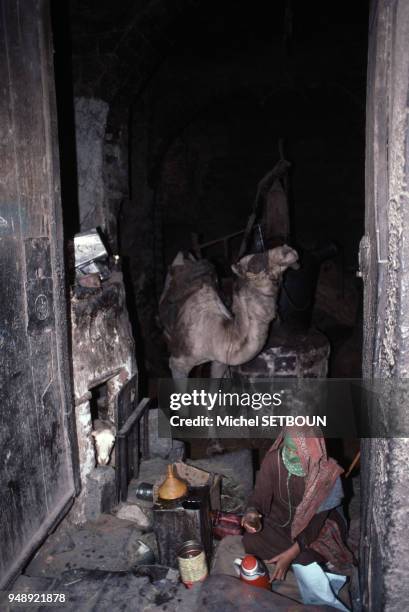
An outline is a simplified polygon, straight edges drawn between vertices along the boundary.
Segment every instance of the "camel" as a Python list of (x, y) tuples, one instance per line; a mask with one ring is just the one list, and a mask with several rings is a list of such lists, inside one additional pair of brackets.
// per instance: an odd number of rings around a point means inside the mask
[(298, 254), (291, 248), (285, 245), (260, 253), (245, 256), (231, 267), (236, 277), (231, 312), (227, 309), (219, 295), (217, 287), (217, 279), (213, 266), (204, 259), (197, 260), (180, 252), (170, 266), (159, 304), (159, 317), (164, 329), (170, 352), (169, 366), (174, 379), (187, 378), (193, 367), (212, 361), (211, 378), (222, 378), (228, 365), (235, 366), (248, 362), (261, 351), (266, 341), (270, 323), (276, 316), (276, 303), (283, 272), (289, 267), (297, 267)]

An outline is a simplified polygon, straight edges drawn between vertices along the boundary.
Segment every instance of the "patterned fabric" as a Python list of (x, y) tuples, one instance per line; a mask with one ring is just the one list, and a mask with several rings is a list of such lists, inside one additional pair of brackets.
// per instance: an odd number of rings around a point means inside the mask
[(348, 574), (353, 564), (353, 555), (345, 545), (342, 538), (338, 524), (334, 521), (327, 518), (316, 540), (310, 544), (310, 548), (316, 551), (325, 559), (332, 564), (337, 571), (343, 573)]
[[(340, 477), (338, 477), (335, 482), (333, 487), (328, 496), (322, 503), (316, 512), (321, 512), (338, 508), (341, 506), (344, 494)], [(341, 512), (341, 514), (344, 520), (346, 519)]]
[(321, 430), (309, 428), (291, 427), (283, 430), (269, 451), (278, 450), (282, 444), (286, 434), (290, 435), (297, 447), (297, 452), (305, 473), (305, 490), (302, 500), (296, 509), (291, 529), (291, 533), (293, 540), (305, 529), (333, 488), (335, 481), (343, 471), (335, 460), (327, 458), (325, 443)]
[[(274, 556), (283, 552), (293, 545), (297, 540), (301, 551), (295, 562), (306, 566), (314, 561), (321, 564), (332, 561), (332, 570), (341, 571), (345, 558), (349, 558), (349, 552), (345, 548), (344, 543), (346, 539), (346, 526), (338, 509), (332, 509), (338, 498), (336, 485), (332, 487), (331, 494), (324, 499), (329, 502), (331, 498), (331, 509), (316, 512), (301, 533), (295, 539), (292, 534), (292, 525), (297, 509), (303, 501), (306, 489), (307, 477), (294, 477), (288, 478), (289, 474), (282, 461), (281, 448), (278, 448), (266, 455), (260, 467), (255, 486), (249, 500), (249, 507), (254, 508), (263, 515), (263, 528), (260, 532), (253, 534), (246, 532), (243, 536), (243, 541), (246, 552), (262, 559), (270, 559)], [(324, 524), (328, 519), (338, 524), (338, 531), (336, 535), (325, 548), (330, 548), (330, 553), (324, 556), (312, 548), (312, 544), (319, 540)], [(337, 558), (341, 559), (340, 563), (335, 562)], [(340, 482), (338, 477), (335, 482)], [(327, 535), (325, 530), (322, 535)]]
[(281, 452), (284, 465), (288, 472), (292, 475), (300, 477), (304, 477), (306, 474), (304, 470), (297, 452), (297, 448), (295, 444), (292, 440), (290, 436), (286, 435), (284, 439), (283, 447)]
[[(268, 452), (280, 449), (286, 434), (290, 435), (296, 446), (298, 455), (306, 474), (304, 495), (296, 510), (291, 528), (291, 535), (294, 541), (306, 528), (312, 519), (320, 510), (326, 506), (329, 499), (336, 503), (335, 498), (339, 498), (340, 475), (343, 471), (336, 461), (327, 457), (324, 439), (321, 430), (309, 428), (301, 428), (293, 427), (283, 431)], [(320, 555), (331, 564), (336, 571), (343, 573), (349, 573), (354, 560), (352, 554), (345, 544), (338, 523), (327, 517), (317, 537), (310, 543), (309, 548)]]

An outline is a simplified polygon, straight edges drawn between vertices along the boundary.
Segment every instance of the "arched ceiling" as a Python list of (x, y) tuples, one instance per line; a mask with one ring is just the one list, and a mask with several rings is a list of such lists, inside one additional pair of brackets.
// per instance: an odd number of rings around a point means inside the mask
[(92, 0), (70, 0), (73, 79), (75, 94), (96, 97), (112, 102), (119, 96), (125, 97), (138, 91), (167, 55), (181, 34), (181, 25), (187, 20), (193, 19), (198, 10), (200, 0), (173, 0), (169, 2), (165, 0), (103, 0), (96, 2)]
[[(141, 90), (160, 64), (171, 54), (182, 54), (188, 59), (190, 55), (216, 62), (235, 54), (253, 50), (258, 45), (267, 45), (273, 41), (286, 55), (290, 63), (305, 43), (325, 48), (335, 45), (344, 38), (346, 30), (350, 34), (351, 46), (359, 44), (359, 37), (366, 38), (367, 22), (367, 1), (345, 0), (336, 17), (332, 17), (334, 7), (325, 0), (318, 0), (312, 4), (299, 0), (259, 0), (255, 3), (242, 0), (115, 0), (69, 0), (75, 95), (96, 96), (111, 102), (118, 96), (127, 97), (137, 94)], [(272, 72), (282, 59), (273, 53), (270, 57)], [(322, 51), (322, 60), (325, 64), (326, 51)], [(57, 9), (61, 1), (53, 0)]]

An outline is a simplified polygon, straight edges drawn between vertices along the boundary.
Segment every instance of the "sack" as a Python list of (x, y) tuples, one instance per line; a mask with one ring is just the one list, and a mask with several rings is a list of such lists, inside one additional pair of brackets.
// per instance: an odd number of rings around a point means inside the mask
[(219, 511), (215, 511), (211, 513), (212, 515), (212, 529), (214, 537), (218, 539), (221, 539), (228, 535), (242, 535), (243, 531), (241, 524), (242, 516), (237, 514)]

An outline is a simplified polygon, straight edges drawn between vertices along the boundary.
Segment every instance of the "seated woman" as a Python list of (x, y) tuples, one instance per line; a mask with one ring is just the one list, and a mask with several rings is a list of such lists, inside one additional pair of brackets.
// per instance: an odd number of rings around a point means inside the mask
[(327, 457), (324, 438), (309, 430), (291, 427), (283, 431), (265, 456), (256, 480), (256, 484), (243, 519), (242, 524), (246, 532), (243, 536), (229, 536), (220, 542), (211, 573), (224, 573), (235, 575), (233, 564), (234, 557), (250, 553), (274, 566), (271, 570), (271, 579), (284, 580), (288, 569), (292, 563), (307, 564), (317, 562), (341, 573), (349, 573), (353, 562), (352, 554), (345, 545), (346, 533), (345, 520), (339, 510), (343, 496), (342, 487), (339, 476), (343, 471), (336, 461)]

